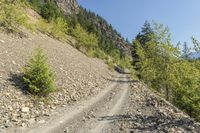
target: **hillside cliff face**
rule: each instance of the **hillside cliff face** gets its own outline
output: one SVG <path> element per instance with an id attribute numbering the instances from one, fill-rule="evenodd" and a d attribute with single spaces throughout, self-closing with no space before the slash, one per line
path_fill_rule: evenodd
<path id="1" fill-rule="evenodd" d="M 78 5 L 76 0 L 55 0 L 55 1 L 59 8 L 60 7 L 62 9 L 65 14 L 78 13 Z"/>
<path id="2" fill-rule="evenodd" d="M 86 9 L 82 7 L 79 7 L 79 11 L 77 15 L 78 22 L 82 25 L 81 26 L 89 32 L 91 33 L 91 32 L 95 34 L 99 37 L 100 44 L 103 49 L 107 49 L 108 51 L 105 52 L 110 53 L 112 52 L 110 51 L 108 50 L 110 49 L 114 49 L 116 48 L 122 52 L 127 55 L 131 55 L 130 44 L 130 42 L 126 41 L 116 29 L 112 27 L 112 25 L 107 22 L 104 18 L 93 12 L 89 11 Z"/>
<path id="3" fill-rule="evenodd" d="M 125 41 L 125 39 L 108 23 L 105 19 L 100 16 L 79 6 L 76 0 L 55 0 L 55 1 L 58 6 L 65 14 L 66 15 L 68 14 L 72 14 L 76 15 L 77 18 L 82 27 L 91 33 L 91 32 L 96 34 L 96 35 L 100 37 L 100 42 L 102 43 L 103 47 L 107 47 L 109 46 L 104 46 L 107 44 L 104 44 L 105 42 L 111 44 L 109 45 L 114 45 L 114 47 L 118 49 L 127 55 L 131 55 L 131 52 L 129 42 Z M 108 47 L 112 47 L 113 46 L 111 46 Z"/>

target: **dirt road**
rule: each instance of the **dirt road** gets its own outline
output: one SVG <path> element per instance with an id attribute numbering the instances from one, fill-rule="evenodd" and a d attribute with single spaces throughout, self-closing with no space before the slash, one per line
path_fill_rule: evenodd
<path id="1" fill-rule="evenodd" d="M 128 75 L 124 74 L 109 80 L 111 81 L 111 84 L 97 95 L 89 98 L 79 103 L 69 107 L 61 110 L 54 115 L 48 120 L 43 123 L 37 124 L 30 128 L 29 129 L 19 130 L 16 132 L 29 133 L 139 133 L 153 132 L 170 133 L 183 133 L 188 132 L 199 133 L 200 129 L 200 125 L 184 113 L 166 101 L 155 94 L 144 85 L 142 83 L 131 80 Z"/>
<path id="2" fill-rule="evenodd" d="M 45 123 L 40 125 L 35 125 L 35 128 L 27 129 L 21 132 L 36 133 L 40 132 L 43 133 L 59 133 L 68 132 L 85 133 L 92 132 L 97 133 L 95 132 L 100 132 L 105 128 L 109 126 L 109 121 L 103 120 L 102 119 L 103 117 L 115 115 L 124 109 L 122 108 L 125 107 L 128 96 L 129 88 L 129 83 L 131 79 L 126 75 L 119 75 L 121 76 L 111 79 L 112 83 L 100 93 L 97 95 L 89 99 L 90 100 L 83 101 L 77 105 L 75 105 L 69 109 L 60 111 L 60 112 L 51 119 Z"/>

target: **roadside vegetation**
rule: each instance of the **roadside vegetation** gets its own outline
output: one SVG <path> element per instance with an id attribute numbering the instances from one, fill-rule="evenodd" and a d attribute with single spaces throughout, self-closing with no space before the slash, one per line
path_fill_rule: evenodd
<path id="1" fill-rule="evenodd" d="M 150 23 L 146 22 L 142 28 L 142 31 L 138 34 L 133 42 L 133 51 L 134 65 L 138 73 L 138 77 L 151 87 L 162 94 L 167 100 L 173 103 L 178 107 L 186 112 L 192 117 L 199 121 L 200 121 L 200 77 L 200 66 L 199 68 L 200 61 L 198 60 L 189 59 L 188 56 L 190 50 L 185 47 L 182 52 L 180 45 L 175 46 L 171 42 L 170 34 L 169 29 L 160 24 L 153 23 L 152 26 Z M 199 42 L 194 45 L 194 50 L 199 51 Z"/>

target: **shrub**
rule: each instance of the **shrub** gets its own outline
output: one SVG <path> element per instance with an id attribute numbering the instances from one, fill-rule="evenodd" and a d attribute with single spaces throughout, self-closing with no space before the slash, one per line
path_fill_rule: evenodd
<path id="1" fill-rule="evenodd" d="M 50 26 L 50 34 L 54 37 L 58 39 L 65 39 L 66 37 L 67 32 L 68 28 L 68 26 L 65 20 L 61 18 L 56 18 L 58 19 L 53 19 L 50 24 L 51 28 Z"/>
<path id="2" fill-rule="evenodd" d="M 61 39 L 59 40 L 65 39 L 67 34 L 68 26 L 65 20 L 61 18 L 56 18 L 58 19 L 53 19 L 49 24 L 46 20 L 42 19 L 38 22 L 38 29 L 42 32 L 51 36 L 55 37 L 57 39 Z"/>
<path id="3" fill-rule="evenodd" d="M 77 24 L 75 28 L 72 32 L 72 35 L 77 39 L 80 46 L 76 46 L 79 47 L 81 46 L 87 49 L 85 50 L 88 51 L 92 49 L 96 49 L 98 46 L 98 39 L 96 35 L 91 33 L 89 33 L 80 26 L 80 24 Z"/>
<path id="4" fill-rule="evenodd" d="M 28 24 L 26 23 L 27 17 L 23 11 L 23 10 L 20 4 L 21 4 L 21 1 L 18 0 L 14 2 L 12 2 L 8 0 L 2 0 L 0 3 L 0 26 L 2 26 L 6 28 L 8 30 L 12 32 L 18 32 L 19 30 L 19 26 L 24 25 L 22 26 L 26 26 Z"/>
<path id="5" fill-rule="evenodd" d="M 126 68 L 128 69 L 132 69 L 131 60 L 128 56 L 126 56 L 124 57 L 119 60 L 119 64 L 118 64 L 122 69 L 126 69 Z"/>
<path id="6" fill-rule="evenodd" d="M 35 55 L 31 58 L 27 66 L 23 68 L 23 70 L 24 74 L 23 79 L 28 88 L 28 90 L 31 94 L 39 96 L 46 96 L 51 92 L 55 90 L 54 80 L 54 76 L 49 67 L 47 63 L 47 59 L 40 48 L 39 47 L 36 51 Z"/>
<path id="7" fill-rule="evenodd" d="M 114 63 L 112 60 L 106 60 L 106 62 L 104 62 L 108 65 L 108 69 L 112 71 L 114 71 L 115 64 Z"/>
<path id="8" fill-rule="evenodd" d="M 50 35 L 50 24 L 47 22 L 45 21 L 47 20 L 41 19 L 37 22 L 36 26 L 37 24 L 37 29 L 43 33 Z"/>
<path id="9" fill-rule="evenodd" d="M 98 58 L 104 60 L 108 59 L 108 56 L 99 48 L 95 48 L 97 49 L 91 49 L 88 51 L 87 51 L 86 55 L 90 57 Z"/>

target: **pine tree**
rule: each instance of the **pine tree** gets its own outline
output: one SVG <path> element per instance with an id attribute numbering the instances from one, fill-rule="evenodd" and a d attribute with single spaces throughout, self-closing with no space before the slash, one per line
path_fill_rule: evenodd
<path id="1" fill-rule="evenodd" d="M 45 0 L 44 5 L 42 5 L 40 12 L 42 17 L 48 20 L 49 22 L 53 19 L 55 19 L 59 17 L 64 18 L 64 16 L 63 12 L 59 9 L 55 3 L 55 1 L 51 0 Z"/>
<path id="2" fill-rule="evenodd" d="M 182 58 L 185 59 L 189 59 L 189 55 L 191 54 L 190 49 L 188 46 L 189 45 L 185 42 L 184 41 L 182 53 Z"/>
<path id="3" fill-rule="evenodd" d="M 136 49 L 137 51 L 138 47 L 137 43 L 139 43 L 145 51 L 145 48 L 149 41 L 152 41 L 150 40 L 155 39 L 155 34 L 149 22 L 147 21 L 146 20 L 142 28 L 141 32 L 138 33 L 135 39 L 135 41 L 133 41 L 132 50 L 133 65 L 137 66 L 136 67 L 136 70 L 140 69 L 138 65 L 137 64 L 140 59 L 138 58 L 140 58 L 139 55 L 138 56 Z"/>
<path id="4" fill-rule="evenodd" d="M 32 94 L 35 95 L 42 96 L 46 96 L 51 92 L 55 90 L 54 80 L 54 76 L 47 63 L 47 59 L 43 53 L 42 49 L 38 48 L 36 51 L 35 55 L 29 61 L 27 66 L 23 68 L 24 76 L 23 75 L 24 82 L 27 86 L 28 91 Z"/>
<path id="5" fill-rule="evenodd" d="M 194 45 L 194 49 L 196 52 L 200 52 L 200 42 L 194 37 L 191 38 Z"/>

